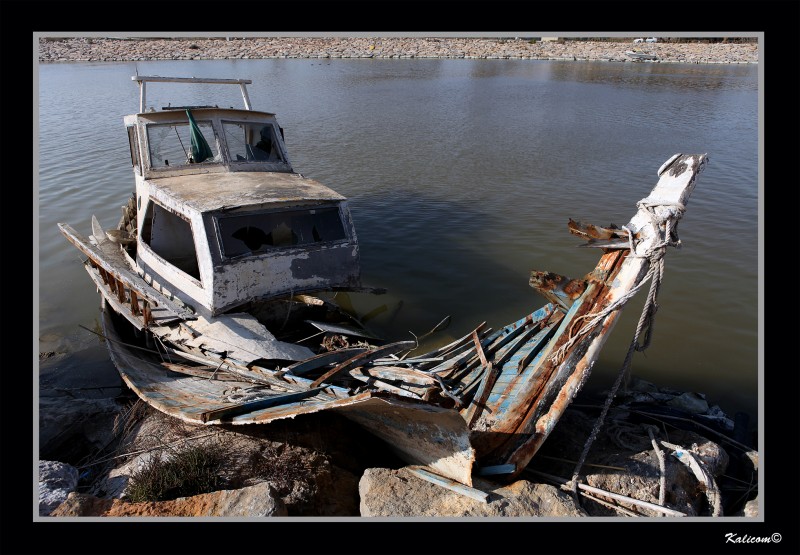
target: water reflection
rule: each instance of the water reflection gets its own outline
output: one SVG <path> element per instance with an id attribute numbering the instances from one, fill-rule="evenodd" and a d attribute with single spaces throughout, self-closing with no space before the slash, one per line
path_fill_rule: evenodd
<path id="1" fill-rule="evenodd" d="M 753 80 L 754 67 L 743 65 L 630 63 L 575 63 L 555 61 L 551 65 L 551 78 L 555 80 L 572 81 L 586 83 L 611 85 L 615 87 L 631 87 L 641 90 L 676 91 L 731 91 L 736 90 L 757 91 L 757 82 Z"/>

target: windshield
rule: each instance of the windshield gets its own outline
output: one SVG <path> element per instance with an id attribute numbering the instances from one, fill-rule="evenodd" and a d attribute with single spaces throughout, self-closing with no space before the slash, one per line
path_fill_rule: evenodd
<path id="1" fill-rule="evenodd" d="M 231 161 L 277 162 L 285 163 L 277 138 L 275 126 L 269 123 L 223 122 L 224 133 Z"/>
<path id="2" fill-rule="evenodd" d="M 203 164 L 221 162 L 221 157 L 211 122 L 207 121 L 197 121 L 194 133 L 188 121 L 184 123 L 152 124 L 147 126 L 150 163 L 152 168 L 177 167 L 195 163 L 195 156 Z M 204 154 L 205 158 L 197 157 L 197 142 L 204 139 L 210 151 Z"/>

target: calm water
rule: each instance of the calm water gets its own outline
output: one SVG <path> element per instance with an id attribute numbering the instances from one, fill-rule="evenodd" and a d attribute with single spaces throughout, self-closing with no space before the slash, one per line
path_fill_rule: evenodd
<path id="1" fill-rule="evenodd" d="M 600 256 L 596 250 L 575 248 L 581 242 L 566 231 L 569 218 L 600 225 L 625 224 L 657 181 L 656 169 L 674 153 L 709 153 L 710 163 L 699 180 L 678 230 L 684 247 L 669 250 L 651 347 L 633 357 L 632 374 L 663 386 L 702 392 L 729 414 L 742 410 L 757 420 L 759 359 L 758 329 L 759 199 L 758 172 L 758 66 L 691 65 L 495 60 L 241 60 L 233 61 L 139 62 L 138 74 L 251 78 L 250 95 L 254 108 L 277 113 L 295 169 L 349 196 L 361 245 L 364 283 L 389 288 L 389 293 L 358 309 L 380 313 L 369 323 L 404 340 L 425 333 L 449 314 L 451 325 L 435 337 L 441 342 L 468 332 L 483 320 L 494 327 L 509 323 L 545 303 L 527 284 L 532 268 L 579 278 L 592 269 Z M 59 233 L 55 223 L 65 222 L 88 235 L 92 213 L 106 228 L 115 226 L 134 183 L 122 117 L 138 110 L 135 63 L 69 63 L 39 67 L 39 350 L 67 352 L 77 374 L 87 360 L 111 368 L 97 337 L 78 326 L 95 327 L 100 300 L 75 251 Z M 624 311 L 586 387 L 595 390 L 611 384 L 623 361 L 644 301 L 642 292 Z M 207 104 L 204 92 L 213 94 L 219 105 L 241 106 L 238 88 L 208 85 L 180 86 L 148 84 L 148 105 Z"/>

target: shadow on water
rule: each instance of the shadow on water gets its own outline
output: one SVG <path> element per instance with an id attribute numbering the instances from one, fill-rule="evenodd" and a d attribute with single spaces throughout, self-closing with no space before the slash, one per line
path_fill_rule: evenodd
<path id="1" fill-rule="evenodd" d="M 97 399 L 104 398 L 112 398 L 121 394 L 126 387 L 111 360 L 104 343 L 98 342 L 85 348 L 65 353 L 47 353 L 40 355 L 39 368 L 39 396 L 47 395 L 48 391 L 54 391 L 76 397 Z"/>
<path id="2" fill-rule="evenodd" d="M 425 333 L 446 316 L 450 316 L 452 323 L 445 335 L 452 337 L 466 334 L 483 321 L 494 327 L 505 325 L 546 303 L 545 299 L 528 286 L 529 275 L 535 256 L 519 257 L 521 238 L 511 236 L 505 241 L 506 231 L 502 215 L 481 210 L 480 205 L 461 199 L 445 199 L 417 192 L 394 191 L 388 195 L 361 196 L 354 204 L 353 211 L 360 244 L 364 283 L 387 288 L 389 303 L 402 303 L 402 311 L 387 311 L 396 317 L 384 331 L 391 336 Z"/>

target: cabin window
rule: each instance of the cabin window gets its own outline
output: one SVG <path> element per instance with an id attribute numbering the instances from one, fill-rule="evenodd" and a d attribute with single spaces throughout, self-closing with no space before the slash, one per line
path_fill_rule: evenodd
<path id="1" fill-rule="evenodd" d="M 147 126 L 148 142 L 151 167 L 160 169 L 183 166 L 196 163 L 189 158 L 192 152 L 191 131 L 188 121 L 183 123 L 153 124 Z M 207 121 L 198 121 L 197 125 L 211 150 L 212 156 L 197 163 L 203 164 L 218 163 L 222 160 L 211 122 Z"/>
<path id="2" fill-rule="evenodd" d="M 141 173 L 141 167 L 140 163 L 138 142 L 137 138 L 138 136 L 137 131 L 135 126 L 128 126 L 128 132 L 129 142 L 131 157 L 132 164 L 137 173 Z"/>
<path id="3" fill-rule="evenodd" d="M 199 281 L 200 279 L 199 269 L 191 226 L 189 222 L 158 204 L 151 201 L 147 207 L 141 233 L 142 240 L 158 255 L 167 262 Z"/>
<path id="4" fill-rule="evenodd" d="M 326 208 L 288 210 L 284 211 L 228 215 L 217 217 L 217 225 L 221 243 L 223 258 L 229 258 L 266 252 L 275 249 L 336 241 L 346 239 L 346 233 L 338 207 L 324 207 Z"/>
<path id="5" fill-rule="evenodd" d="M 275 126 L 270 123 L 223 122 L 223 128 L 230 158 L 233 161 L 276 162 L 281 163 L 285 162 L 276 137 Z"/>

